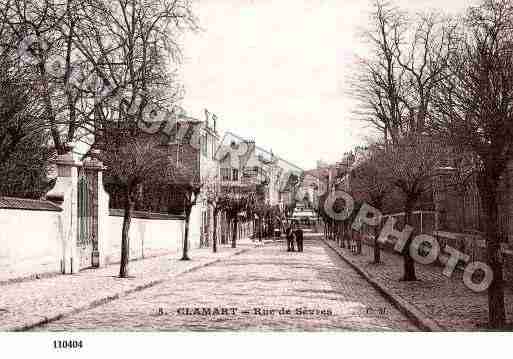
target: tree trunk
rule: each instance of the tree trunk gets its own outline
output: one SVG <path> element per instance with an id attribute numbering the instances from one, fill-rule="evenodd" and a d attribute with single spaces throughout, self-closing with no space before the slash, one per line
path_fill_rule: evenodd
<path id="1" fill-rule="evenodd" d="M 345 224 L 344 222 L 341 224 L 340 245 L 341 248 L 345 248 L 345 239 L 346 231 Z"/>
<path id="2" fill-rule="evenodd" d="M 226 238 L 227 228 L 229 224 L 227 217 L 225 212 L 223 212 L 222 221 L 222 233 L 221 244 L 226 244 Z"/>
<path id="3" fill-rule="evenodd" d="M 374 258 L 373 263 L 376 264 L 382 263 L 381 262 L 381 253 L 380 244 L 378 240 L 380 229 L 378 225 L 377 225 L 375 226 L 374 227 L 374 237 L 375 235 L 374 242 L 374 251 L 373 249 Z"/>
<path id="4" fill-rule="evenodd" d="M 188 248 L 189 240 L 188 242 L 189 230 L 189 224 L 190 220 L 191 208 L 187 207 L 185 211 L 186 213 L 184 234 L 183 245 L 183 254 L 181 259 L 182 261 L 186 261 L 190 260 L 189 256 L 188 255 Z"/>
<path id="5" fill-rule="evenodd" d="M 405 246 L 403 253 L 404 261 L 404 271 L 402 281 L 417 281 L 415 270 L 415 264 L 413 259 L 410 254 L 410 246 L 413 240 L 414 232 L 408 239 Z M 415 200 L 408 196 L 405 203 L 405 226 L 411 224 L 411 218 L 413 207 Z"/>
<path id="6" fill-rule="evenodd" d="M 351 226 L 350 224 L 349 226 L 348 232 L 349 234 L 348 239 L 349 247 L 352 253 L 353 251 L 354 253 L 354 244 L 355 240 L 354 235 L 354 231 Z"/>
<path id="7" fill-rule="evenodd" d="M 213 253 L 216 253 L 217 251 L 217 217 L 218 213 L 217 209 L 214 209 L 213 214 L 213 233 L 212 237 L 213 247 Z"/>
<path id="8" fill-rule="evenodd" d="M 357 249 L 357 255 L 361 255 L 362 253 L 362 244 L 363 236 L 360 230 L 356 233 L 357 243 L 356 241 Z"/>
<path id="9" fill-rule="evenodd" d="M 262 239 L 263 223 L 262 223 L 263 221 L 260 215 L 258 223 L 258 236 L 259 242 L 262 242 Z"/>
<path id="10" fill-rule="evenodd" d="M 232 239 L 231 248 L 236 248 L 237 233 L 238 223 L 237 215 L 236 215 L 233 221 Z"/>
<path id="11" fill-rule="evenodd" d="M 130 197 L 130 189 L 127 189 L 125 196 L 124 216 L 123 220 L 122 233 L 121 256 L 119 278 L 127 278 L 129 275 L 129 269 L 128 267 L 130 250 L 129 241 L 129 232 L 131 221 L 131 213 L 133 209 L 134 203 Z"/>
<path id="12" fill-rule="evenodd" d="M 492 176 L 485 176 L 485 180 L 482 180 L 479 190 L 483 202 L 483 206 L 486 211 L 486 250 L 488 263 L 493 273 L 493 279 L 488 291 L 489 328 L 493 329 L 503 329 L 506 321 L 505 308 L 503 274 L 503 267 L 501 255 L 500 239 L 498 233 L 498 218 L 497 189 L 498 181 L 491 180 Z"/>

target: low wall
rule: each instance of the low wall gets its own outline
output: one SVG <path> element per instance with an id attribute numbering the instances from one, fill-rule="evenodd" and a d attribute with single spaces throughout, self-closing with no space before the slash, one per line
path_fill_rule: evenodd
<path id="1" fill-rule="evenodd" d="M 62 260 L 64 251 L 63 228 L 61 217 L 61 209 L 51 202 L 19 199 L 0 197 L 0 283 L 17 278 L 30 277 L 37 274 L 54 273 L 61 273 Z"/>
<path id="2" fill-rule="evenodd" d="M 477 235 L 462 233 L 456 233 L 439 231 L 433 233 L 439 241 L 441 248 L 443 248 L 448 245 L 469 256 L 471 262 L 476 261 L 487 262 L 486 246 L 486 242 L 481 236 Z M 509 282 L 513 282 L 513 251 L 503 247 L 502 250 L 503 265 L 504 279 Z M 444 263 L 448 257 L 446 254 Z"/>
<path id="3" fill-rule="evenodd" d="M 479 236 L 470 234 L 439 231 L 436 231 L 432 233 L 438 241 L 442 251 L 439 257 L 439 259 L 442 264 L 446 264 L 451 254 L 443 250 L 447 245 L 469 256 L 469 262 L 481 261 L 487 263 L 486 248 L 486 242 Z M 513 282 L 513 250 L 502 248 L 503 267 L 504 279 L 509 283 Z M 370 246 L 374 246 L 374 238 L 369 235 L 363 235 L 362 238 L 365 243 Z M 387 241 L 383 249 L 387 251 L 396 253 L 393 248 L 394 246 L 394 241 Z M 459 266 L 458 269 L 463 269 L 463 266 Z"/>
<path id="4" fill-rule="evenodd" d="M 200 248 L 201 240 L 201 222 L 202 210 L 200 205 L 195 205 L 192 209 L 189 222 L 189 248 L 194 249 Z"/>
<path id="5" fill-rule="evenodd" d="M 75 258 L 77 254 L 72 247 L 76 242 L 76 234 L 71 233 L 69 223 L 63 223 L 70 219 L 60 206 L 48 201 L 0 197 L 0 277 L 0 284 L 22 279 L 53 274 L 66 273 L 64 269 L 66 258 Z M 176 216 L 135 212 L 132 218 L 129 235 L 130 239 L 130 260 L 138 259 L 173 253 L 180 256 L 183 246 L 184 216 Z M 102 232 L 99 244 L 100 256 L 102 265 L 119 262 L 121 251 L 121 237 L 123 218 L 123 210 L 110 210 L 109 215 L 103 216 Z M 199 247 L 199 212 L 196 208 L 191 216 L 189 249 L 193 250 Z"/>
<path id="6" fill-rule="evenodd" d="M 182 249 L 183 231 L 184 219 L 180 216 L 174 216 L 134 212 L 131 222 L 129 233 L 130 243 L 130 259 L 137 259 L 170 253 L 177 253 Z M 121 239 L 123 219 L 123 210 L 111 210 L 108 222 L 108 243 L 105 244 L 104 252 L 106 264 L 119 262 L 121 251 Z"/>

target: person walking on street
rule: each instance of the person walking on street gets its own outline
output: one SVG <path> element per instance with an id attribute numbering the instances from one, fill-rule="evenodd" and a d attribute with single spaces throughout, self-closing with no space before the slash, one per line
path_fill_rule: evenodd
<path id="1" fill-rule="evenodd" d="M 293 231 L 291 227 L 288 227 L 286 232 L 287 246 L 287 251 L 290 252 L 294 252 L 294 235 Z"/>
<path id="2" fill-rule="evenodd" d="M 287 252 L 290 252 L 290 237 L 291 231 L 290 227 L 287 227 L 285 230 L 285 236 L 287 247 Z"/>
<path id="3" fill-rule="evenodd" d="M 301 227 L 298 227 L 294 232 L 297 245 L 298 252 L 303 252 L 303 231 Z"/>

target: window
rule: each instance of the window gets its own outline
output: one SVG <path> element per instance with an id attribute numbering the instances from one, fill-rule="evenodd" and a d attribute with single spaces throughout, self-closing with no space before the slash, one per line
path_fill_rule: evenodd
<path id="1" fill-rule="evenodd" d="M 238 169 L 232 169 L 232 180 L 234 181 L 238 181 Z"/>
<path id="2" fill-rule="evenodd" d="M 221 168 L 221 175 L 222 181 L 230 181 L 231 179 L 231 173 L 230 168 Z"/>

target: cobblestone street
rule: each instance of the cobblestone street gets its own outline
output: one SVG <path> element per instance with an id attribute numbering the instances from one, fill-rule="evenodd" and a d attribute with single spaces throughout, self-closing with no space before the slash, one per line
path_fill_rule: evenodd
<path id="1" fill-rule="evenodd" d="M 125 279 L 118 278 L 119 264 L 110 265 L 99 269 L 82 271 L 73 275 L 60 275 L 52 277 L 9 284 L 0 286 L 0 331 L 26 330 L 51 320 L 104 303 L 132 292 L 147 288 L 202 266 L 209 265 L 228 256 L 236 254 L 253 247 L 249 241 L 241 241 L 236 249 L 220 246 L 219 253 L 213 254 L 211 248 L 197 249 L 191 251 L 191 261 L 178 261 L 179 255 L 175 253 L 131 262 L 130 267 L 131 278 Z"/>
<path id="2" fill-rule="evenodd" d="M 243 329 L 248 330 L 417 330 L 415 326 L 320 240 L 306 239 L 304 253 L 287 253 L 283 242 L 269 242 L 239 255 L 229 257 L 210 266 L 186 273 L 158 285 L 127 296 L 104 305 L 66 317 L 36 330 L 221 330 Z"/>

